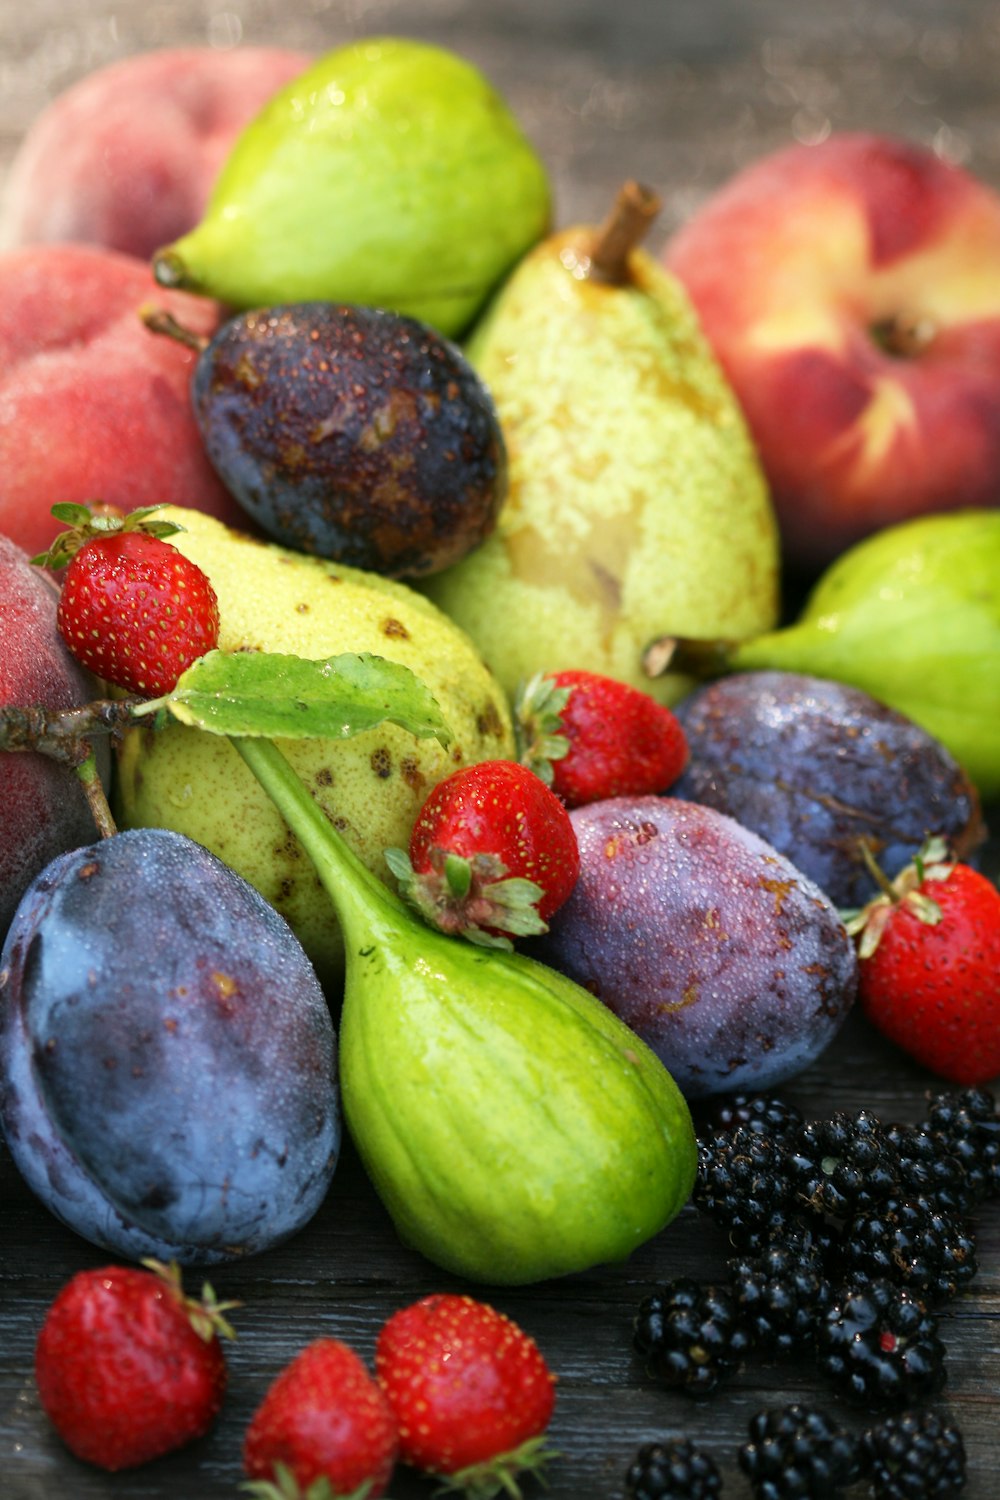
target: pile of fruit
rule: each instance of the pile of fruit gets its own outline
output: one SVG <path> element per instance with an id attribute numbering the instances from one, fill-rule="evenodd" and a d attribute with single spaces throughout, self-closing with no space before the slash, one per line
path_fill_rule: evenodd
<path id="1" fill-rule="evenodd" d="M 0 668 L 0 1120 L 11 1156 L 38 1197 L 73 1231 L 129 1262 L 70 1282 L 40 1331 L 36 1374 L 42 1403 L 75 1453 L 108 1469 L 138 1464 L 207 1430 L 224 1396 L 226 1304 L 185 1298 L 177 1265 L 226 1264 L 296 1234 L 335 1188 L 343 1126 L 403 1240 L 442 1270 L 477 1283 L 521 1285 L 624 1259 L 692 1202 L 723 1225 L 737 1254 L 728 1285 L 670 1284 L 640 1308 L 635 1339 L 656 1377 L 708 1395 L 747 1353 L 816 1346 L 822 1365 L 871 1409 L 915 1404 L 941 1388 L 932 1300 L 959 1293 L 977 1268 L 967 1214 L 996 1189 L 999 1116 L 986 1085 L 1000 1073 L 1000 893 L 974 866 L 1000 780 L 999 324 L 988 291 L 1000 241 L 1000 198 L 960 170 L 904 142 L 854 135 L 778 154 L 727 185 L 656 259 L 639 246 L 659 208 L 653 192 L 628 182 L 602 224 L 553 229 L 546 167 L 486 78 L 449 51 L 386 37 L 309 59 L 247 52 L 138 58 L 81 83 L 37 122 L 11 174 L 1 344 L 0 567 L 5 651 Z M 374 1378 L 346 1344 L 318 1340 L 279 1377 L 247 1432 L 244 1463 L 257 1495 L 382 1495 L 398 1459 L 473 1497 L 512 1494 L 545 1459 L 554 1380 L 530 1338 L 484 1303 L 440 1295 L 394 1315 L 380 1335 Z M 759 1496 L 832 1494 L 864 1474 L 888 1497 L 898 1472 L 938 1465 L 942 1496 L 962 1485 L 961 1437 L 925 1411 L 896 1412 L 854 1444 L 818 1411 L 761 1412 L 739 1461 Z M 820 1056 L 858 998 L 875 1026 L 930 1070 L 964 1087 L 911 1130 L 859 1116 L 803 1123 L 768 1093 Z M 106 95 L 183 113 L 179 72 L 198 78 L 220 124 L 147 215 L 142 136 L 121 176 L 108 163 Z M 635 1498 L 717 1493 L 713 1464 L 683 1444 L 644 1449 L 626 1480 Z M 924 280 L 897 306 L 888 269 L 948 239 L 960 245 L 962 296 Z M 854 257 L 857 284 L 818 298 L 832 243 Z M 692 1114 L 721 1099 L 718 1131 L 698 1137 Z"/>

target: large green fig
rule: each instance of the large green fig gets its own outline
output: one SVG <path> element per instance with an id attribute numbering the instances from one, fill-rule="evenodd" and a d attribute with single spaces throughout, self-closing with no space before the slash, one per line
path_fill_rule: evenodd
<path id="1" fill-rule="evenodd" d="M 598 1001 L 563 976 L 521 955 L 476 947 L 428 928 L 357 860 L 324 817 L 281 752 L 265 739 L 233 741 L 311 857 L 334 905 L 345 937 L 348 974 L 339 1036 L 343 1111 L 359 1153 L 402 1238 L 445 1270 L 482 1282 L 523 1284 L 622 1259 L 669 1222 L 689 1197 L 696 1169 L 696 1145 L 688 1107 L 668 1072 L 643 1042 Z"/>
<path id="2" fill-rule="evenodd" d="M 331 52 L 278 93 L 244 131 L 226 162 L 201 223 L 153 259 L 157 280 L 213 296 L 237 309 L 316 299 L 373 305 L 417 317 L 449 335 L 464 330 L 507 269 L 547 230 L 551 194 L 545 168 L 500 96 L 476 68 L 447 50 L 401 38 L 366 39 Z"/>
<path id="3" fill-rule="evenodd" d="M 812 674 L 857 686 L 920 724 L 951 751 L 987 799 L 1000 795 L 1000 511 L 972 509 L 924 517 L 885 529 L 845 552 L 819 580 L 796 624 L 737 645 L 727 656 L 727 665 L 738 672 L 769 668 Z"/>

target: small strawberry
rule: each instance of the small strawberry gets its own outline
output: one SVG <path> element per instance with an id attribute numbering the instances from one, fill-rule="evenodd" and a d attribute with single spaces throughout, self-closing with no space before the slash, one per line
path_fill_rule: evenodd
<path id="1" fill-rule="evenodd" d="M 462 1492 L 472 1500 L 484 1500 L 501 1493 L 518 1498 L 522 1493 L 516 1476 L 523 1472 L 538 1472 L 553 1454 L 544 1441 L 555 1403 L 555 1380 L 536 1344 L 516 1323 L 487 1304 L 459 1294 L 437 1294 L 426 1297 L 394 1314 L 381 1329 L 376 1346 L 376 1371 L 399 1425 L 401 1460 L 445 1480 L 445 1491 Z"/>
<path id="2" fill-rule="evenodd" d="M 547 931 L 547 920 L 570 895 L 579 874 L 579 853 L 575 834 L 565 807 L 533 772 L 511 761 L 487 761 L 457 771 L 438 784 L 423 805 L 412 831 L 408 855 L 400 849 L 386 850 L 386 859 L 404 894 L 431 925 L 487 946 L 512 947 L 506 932 L 519 936 Z"/>
<path id="3" fill-rule="evenodd" d="M 911 1056 L 938 1075 L 965 1086 L 982 1085 L 1000 1074 L 1000 893 L 988 879 L 965 864 L 946 859 L 943 841 L 934 840 L 890 883 L 866 853 L 872 871 L 883 890 L 861 911 L 844 914 L 849 933 L 859 936 L 859 999 L 874 1025 Z"/>
<path id="4" fill-rule="evenodd" d="M 320 1338 L 306 1346 L 275 1378 L 248 1426 L 243 1447 L 244 1469 L 253 1482 L 244 1486 L 246 1492 L 265 1500 L 327 1500 L 348 1496 L 374 1500 L 385 1493 L 398 1453 L 398 1429 L 387 1399 L 359 1356 L 347 1345 L 336 1339 Z"/>
<path id="5" fill-rule="evenodd" d="M 653 794 L 665 791 L 681 775 L 689 754 L 683 727 L 673 713 L 646 693 L 614 679 L 585 671 L 563 671 L 533 677 L 519 693 L 515 711 L 521 762 L 533 769 L 570 808 L 616 796 Z"/>
<path id="6" fill-rule="evenodd" d="M 57 519 L 71 522 L 71 529 L 58 536 L 50 549 L 32 561 L 48 568 L 66 567 L 57 615 L 59 631 L 75 658 L 102 679 L 150 699 L 171 691 L 183 671 L 202 655 L 217 647 L 219 628 L 218 598 L 204 572 L 163 538 L 181 529 L 173 523 L 148 519 L 156 507 L 146 507 L 122 516 L 68 503 L 51 508 Z"/>
<path id="7" fill-rule="evenodd" d="M 234 1336 L 223 1314 L 236 1303 L 218 1303 L 207 1282 L 200 1301 L 184 1295 L 178 1266 L 146 1261 L 147 1268 L 110 1266 L 77 1274 L 58 1294 L 45 1317 L 36 1345 L 35 1374 L 41 1405 L 69 1448 L 81 1459 L 110 1471 L 136 1466 L 169 1452 L 206 1433 L 221 1407 L 228 1373 L 218 1335 Z"/>

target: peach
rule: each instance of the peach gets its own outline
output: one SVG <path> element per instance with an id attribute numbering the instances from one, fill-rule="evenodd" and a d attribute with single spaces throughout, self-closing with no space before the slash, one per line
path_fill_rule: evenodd
<path id="1" fill-rule="evenodd" d="M 145 259 L 197 223 L 223 163 L 240 131 L 279 88 L 310 64 L 308 54 L 275 48 L 249 48 L 226 51 L 206 47 L 159 51 L 130 57 L 86 76 L 55 99 L 29 129 L 12 164 L 7 185 L 5 215 L 0 229 L 5 245 L 74 241 L 101 245 Z"/>
<path id="2" fill-rule="evenodd" d="M 868 533 L 924 513 L 1000 503 L 1000 195 L 965 171 L 912 142 L 845 132 L 815 146 L 792 146 L 753 164 L 715 194 L 665 246 L 665 264 L 684 282 L 749 420 L 773 494 L 787 561 L 808 568 L 820 566 Z"/>
<path id="3" fill-rule="evenodd" d="M 125 510 L 167 501 L 203 510 L 247 530 L 246 517 L 217 477 L 205 453 L 191 405 L 190 382 L 196 355 L 177 341 L 147 331 L 137 312 L 145 302 L 169 307 L 183 324 L 202 334 L 212 334 L 220 318 L 215 303 L 157 288 L 146 265 L 134 258 L 91 247 L 66 245 L 23 248 L 0 255 L 0 454 L 0 530 L 33 555 L 46 547 L 59 527 L 49 513 L 54 502 L 100 500 Z"/>
<path id="4" fill-rule="evenodd" d="M 19 900 L 30 881 L 57 855 L 95 839 L 95 826 L 83 791 L 72 770 L 34 752 L 0 752 L 0 942 L 5 934 Z M 73 660 L 59 636 L 56 623 L 58 593 L 48 576 L 30 566 L 27 555 L 7 538 L 0 535 L 0 704 L 69 708 L 96 697 L 94 680 Z M 95 746 L 103 773 L 108 771 L 107 742 Z"/>

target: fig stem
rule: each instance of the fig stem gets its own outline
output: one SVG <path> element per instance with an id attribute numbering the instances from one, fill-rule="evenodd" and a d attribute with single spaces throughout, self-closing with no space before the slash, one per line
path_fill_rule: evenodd
<path id="1" fill-rule="evenodd" d="M 144 304 L 139 310 L 139 317 L 148 330 L 154 333 L 166 335 L 198 353 L 203 352 L 211 340 L 206 336 L 199 335 L 182 325 L 171 312 L 166 309 Z"/>
<path id="2" fill-rule="evenodd" d="M 620 189 L 610 212 L 595 234 L 590 251 L 591 272 L 607 282 L 620 285 L 628 280 L 628 260 L 632 251 L 647 234 L 662 205 L 661 199 L 653 190 L 630 179 Z"/>
<path id="3" fill-rule="evenodd" d="M 118 831 L 104 791 L 93 751 L 88 746 L 89 752 L 86 759 L 76 767 L 76 774 L 83 787 L 89 807 L 101 839 L 113 836 Z"/>

